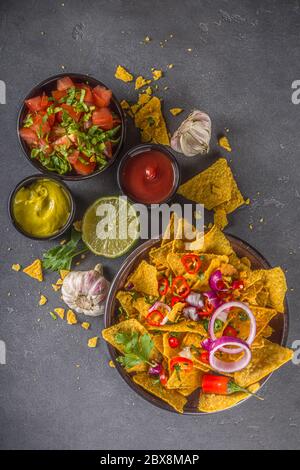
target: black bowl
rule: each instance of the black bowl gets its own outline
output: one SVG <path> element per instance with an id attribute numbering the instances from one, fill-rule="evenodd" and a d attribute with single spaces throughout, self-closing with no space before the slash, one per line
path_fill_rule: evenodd
<path id="1" fill-rule="evenodd" d="M 55 176 L 51 175 L 45 175 L 37 174 L 25 178 L 19 182 L 11 193 L 9 197 L 8 204 L 8 210 L 11 222 L 14 226 L 20 233 L 28 238 L 35 240 L 52 240 L 59 237 L 69 229 L 74 219 L 76 208 L 74 198 L 70 190 L 66 184 L 59 178 Z M 47 237 L 37 237 L 28 233 L 19 225 L 15 219 L 13 212 L 13 207 L 12 207 L 15 195 L 19 189 L 41 179 L 47 179 L 52 180 L 59 184 L 64 190 L 69 197 L 70 205 L 70 214 L 68 219 L 65 224 L 60 230 L 53 234 Z"/>
<path id="2" fill-rule="evenodd" d="M 113 281 L 110 288 L 106 303 L 104 320 L 105 328 L 111 327 L 118 322 L 118 313 L 117 315 L 118 304 L 116 296 L 118 290 L 123 289 L 128 277 L 143 259 L 148 260 L 149 251 L 153 248 L 157 248 L 161 243 L 161 239 L 149 239 L 133 251 L 126 259 L 120 268 Z M 132 380 L 132 374 L 128 374 L 116 359 L 121 354 L 113 346 L 107 343 L 108 350 L 117 370 L 124 381 L 141 397 L 157 407 L 168 411 L 175 412 L 174 408 L 156 396 L 145 390 Z M 235 236 L 227 234 L 226 235 L 238 257 L 247 256 L 250 260 L 252 265 L 252 269 L 269 269 L 271 266 L 265 258 L 255 249 L 247 243 Z M 289 313 L 287 301 L 285 299 L 285 313 L 276 315 L 271 321 L 270 324 L 274 331 L 272 335 L 269 339 L 274 342 L 284 346 L 286 345 L 289 325 Z M 229 409 L 208 413 L 198 411 L 199 388 L 188 397 L 188 401 L 184 409 L 184 414 L 195 415 L 202 415 L 214 413 L 220 413 Z M 273 373 L 273 372 L 260 381 L 260 388 L 263 386 Z M 250 394 L 248 397 L 231 407 L 232 408 L 239 406 L 251 398 Z"/>
<path id="3" fill-rule="evenodd" d="M 84 74 L 72 73 L 64 73 L 62 74 L 54 75 L 38 84 L 27 94 L 22 103 L 22 105 L 18 114 L 17 123 L 17 134 L 20 145 L 28 161 L 38 170 L 43 173 L 48 175 L 53 173 L 45 168 L 36 160 L 31 158 L 30 153 L 30 148 L 23 139 L 19 136 L 19 130 L 22 126 L 22 123 L 28 111 L 25 104 L 25 100 L 41 94 L 44 92 L 48 94 L 55 89 L 57 80 L 63 77 L 68 76 L 76 82 L 84 82 L 94 87 L 98 85 L 108 88 L 107 86 L 100 81 L 94 78 Z M 126 121 L 124 113 L 120 104 L 116 97 L 112 94 L 111 105 L 112 110 L 120 117 L 121 123 L 121 130 L 120 141 L 115 149 L 112 157 L 104 168 L 98 170 L 88 175 L 79 175 L 75 173 L 71 173 L 63 175 L 55 174 L 61 179 L 72 181 L 77 181 L 91 178 L 103 172 L 113 164 L 120 152 L 125 140 L 126 132 Z"/>
<path id="4" fill-rule="evenodd" d="M 137 199 L 131 194 L 126 191 L 122 183 L 122 174 L 124 167 L 126 163 L 129 159 L 147 151 L 154 150 L 158 151 L 162 153 L 169 158 L 172 164 L 174 173 L 174 179 L 172 191 L 170 193 L 164 200 L 159 201 L 159 204 L 170 202 L 170 201 L 176 193 L 180 183 L 180 169 L 177 161 L 174 155 L 168 148 L 163 145 L 159 144 L 150 144 L 141 144 L 134 147 L 130 149 L 125 153 L 120 162 L 118 167 L 117 174 L 117 178 L 119 187 L 123 194 L 125 194 L 131 202 L 136 203 L 142 203 L 147 206 L 151 206 L 151 203 L 145 203 Z"/>

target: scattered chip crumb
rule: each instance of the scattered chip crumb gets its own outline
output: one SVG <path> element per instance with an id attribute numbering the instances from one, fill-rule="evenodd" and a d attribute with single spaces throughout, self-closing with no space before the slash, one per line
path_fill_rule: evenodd
<path id="1" fill-rule="evenodd" d="M 81 325 L 82 328 L 86 330 L 88 330 L 90 327 L 90 323 L 88 322 L 82 322 Z"/>
<path id="2" fill-rule="evenodd" d="M 74 222 L 73 225 L 74 229 L 79 232 L 83 231 L 82 230 L 82 220 L 78 220 Z"/>
<path id="3" fill-rule="evenodd" d="M 150 41 L 152 40 L 150 36 L 145 36 L 144 41 L 146 43 L 152 42 Z"/>
<path id="4" fill-rule="evenodd" d="M 60 290 L 61 286 L 56 284 L 52 284 L 52 288 L 55 292 L 59 290 Z"/>
<path id="5" fill-rule="evenodd" d="M 21 265 L 17 263 L 18 264 L 12 264 L 11 269 L 17 272 L 21 270 Z"/>
<path id="6" fill-rule="evenodd" d="M 247 198 L 245 201 L 246 206 L 247 205 L 250 205 L 251 201 L 250 202 L 250 198 Z"/>
<path id="7" fill-rule="evenodd" d="M 39 301 L 39 305 L 42 306 L 46 304 L 48 300 L 49 299 L 45 298 L 47 297 L 42 294 L 40 297 Z"/>
<path id="8" fill-rule="evenodd" d="M 159 70 L 155 69 L 152 71 L 153 79 L 155 80 L 159 80 L 163 75 L 163 74 L 162 70 Z"/>
<path id="9" fill-rule="evenodd" d="M 78 321 L 76 315 L 72 310 L 68 310 L 66 316 L 67 314 L 67 322 L 70 326 L 71 325 L 77 324 Z"/>
<path id="10" fill-rule="evenodd" d="M 88 343 L 88 347 L 93 348 L 95 348 L 97 345 L 98 341 L 98 337 L 96 336 L 97 337 L 89 338 Z"/>
<path id="11" fill-rule="evenodd" d="M 116 367 L 113 361 L 111 359 L 109 362 L 109 366 L 112 368 L 116 368 Z"/>
<path id="12" fill-rule="evenodd" d="M 265 222 L 264 221 L 264 218 L 262 216 L 259 221 L 261 223 Z"/>
<path id="13" fill-rule="evenodd" d="M 221 136 L 218 140 L 218 142 L 219 146 L 223 148 L 229 152 L 233 151 L 232 150 L 232 149 L 229 142 L 228 138 L 225 136 Z"/>
<path id="14" fill-rule="evenodd" d="M 34 279 L 38 280 L 40 282 L 44 281 L 43 280 L 42 263 L 40 259 L 36 259 L 32 264 L 23 269 L 23 272 Z"/>
<path id="15" fill-rule="evenodd" d="M 168 69 L 172 69 L 174 66 L 174 64 L 168 64 L 167 68 L 168 66 Z"/>
<path id="16" fill-rule="evenodd" d="M 249 229 L 252 230 L 253 230 L 253 224 L 249 224 Z"/>
<path id="17" fill-rule="evenodd" d="M 65 311 L 65 309 L 63 308 L 55 308 L 54 311 L 61 319 L 64 319 Z"/>
<path id="18" fill-rule="evenodd" d="M 59 271 L 61 279 L 64 280 L 66 276 L 70 273 L 70 270 L 61 270 Z"/>
<path id="19" fill-rule="evenodd" d="M 135 88 L 136 90 L 141 88 L 146 85 L 149 85 L 151 82 L 152 81 L 144 78 L 145 77 L 139 76 L 136 79 L 135 84 Z"/>
<path id="20" fill-rule="evenodd" d="M 64 239 L 60 241 L 60 245 L 62 245 L 66 244 L 66 239 Z"/>
<path id="21" fill-rule="evenodd" d="M 115 74 L 115 78 L 116 78 L 124 82 L 131 82 L 133 79 L 133 75 L 124 68 L 123 66 L 119 65 L 116 70 Z"/>
<path id="22" fill-rule="evenodd" d="M 176 116 L 182 112 L 183 112 L 183 109 L 181 108 L 172 108 L 171 107 L 170 112 L 173 116 Z"/>

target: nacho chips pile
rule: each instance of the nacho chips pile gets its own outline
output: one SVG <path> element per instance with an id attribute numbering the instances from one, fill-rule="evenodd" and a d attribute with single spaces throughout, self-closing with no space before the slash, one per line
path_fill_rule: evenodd
<path id="1" fill-rule="evenodd" d="M 222 229 L 227 225 L 227 214 L 229 214 L 245 203 L 244 199 L 238 187 L 231 170 L 227 163 L 226 159 L 220 158 L 212 165 L 183 184 L 179 188 L 178 193 L 188 199 L 203 205 L 206 209 L 210 210 L 214 209 L 215 217 L 214 221 L 217 226 Z"/>
<path id="2" fill-rule="evenodd" d="M 291 359 L 292 351 L 270 341 L 273 330 L 269 323 L 275 316 L 284 314 L 284 299 L 287 288 L 284 274 L 280 267 L 267 270 L 252 270 L 249 259 L 238 257 L 225 235 L 215 226 L 205 234 L 202 246 L 193 251 L 187 251 L 187 247 L 192 247 L 193 242 L 175 239 L 179 227 L 186 227 L 186 222 L 180 218 L 175 228 L 175 217 L 173 217 L 160 245 L 150 250 L 147 259 L 141 261 L 129 276 L 123 289 L 117 293 L 118 313 L 115 326 L 103 330 L 103 336 L 120 354 L 118 361 L 132 377 L 133 381 L 145 390 L 166 402 L 178 412 L 182 413 L 191 395 L 199 397 L 198 409 L 202 412 L 211 412 L 229 408 L 259 389 L 259 381 Z M 208 331 L 209 316 L 199 316 L 193 319 L 185 314 L 186 303 L 184 299 L 176 296 L 174 289 L 174 279 L 178 279 L 187 284 L 191 292 L 202 294 L 210 290 L 209 281 L 210 276 L 215 270 L 220 270 L 225 281 L 230 285 L 238 279 L 243 287 L 230 292 L 233 299 L 246 303 L 250 308 L 256 320 L 256 337 L 251 346 L 252 358 L 249 364 L 243 369 L 231 375 L 233 381 L 245 390 L 233 393 L 229 395 L 205 394 L 201 391 L 202 378 L 205 373 L 219 373 L 212 370 L 202 345 L 203 341 L 209 336 Z M 231 310 L 225 322 L 219 321 L 216 336 L 220 337 L 228 326 L 234 328 L 240 338 L 246 340 L 249 334 L 250 321 L 243 311 L 236 308 Z M 199 271 L 192 273 L 192 269 L 188 270 L 182 259 L 188 253 L 196 256 L 193 258 L 201 261 Z M 224 200 L 219 204 L 230 204 L 224 198 L 233 197 L 228 188 L 219 188 L 219 197 Z M 239 358 L 239 354 L 228 354 L 217 352 L 223 360 L 234 361 Z M 209 201 L 209 208 L 217 201 L 218 197 Z M 197 243 L 197 232 L 194 237 Z"/>

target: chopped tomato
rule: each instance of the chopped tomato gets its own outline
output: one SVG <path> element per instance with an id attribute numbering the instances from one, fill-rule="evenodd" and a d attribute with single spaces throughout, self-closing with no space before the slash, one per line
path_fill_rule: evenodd
<path id="1" fill-rule="evenodd" d="M 21 128 L 19 132 L 22 139 L 26 140 L 25 141 L 28 145 L 37 144 L 38 142 L 38 138 L 36 132 L 30 128 L 23 128 L 25 127 Z"/>
<path id="2" fill-rule="evenodd" d="M 170 362 L 170 368 L 172 372 L 175 368 L 176 367 L 180 367 L 180 369 L 188 372 L 192 370 L 193 368 L 193 361 L 187 358 L 180 356 L 175 356 L 177 357 L 173 357 Z"/>
<path id="3" fill-rule="evenodd" d="M 28 108 L 31 112 L 38 112 L 48 107 L 48 97 L 44 94 L 41 96 L 37 96 L 24 101 L 26 102 L 25 103 Z"/>
<path id="4" fill-rule="evenodd" d="M 56 90 L 52 91 L 52 97 L 57 101 L 58 101 L 67 95 L 66 91 L 64 90 Z"/>
<path id="5" fill-rule="evenodd" d="M 85 89 L 85 91 L 84 102 L 90 105 L 93 105 L 94 103 L 94 97 L 91 89 L 89 85 L 83 83 L 77 85 L 78 88 Z"/>
<path id="6" fill-rule="evenodd" d="M 237 337 L 238 335 L 238 331 L 233 327 L 229 325 L 224 329 L 223 336 Z"/>
<path id="7" fill-rule="evenodd" d="M 74 83 L 70 77 L 67 76 L 62 78 L 57 81 L 57 89 L 60 91 L 66 90 L 74 86 L 75 86 Z"/>
<path id="8" fill-rule="evenodd" d="M 209 352 L 207 351 L 203 351 L 202 353 L 201 351 L 200 357 L 200 361 L 204 363 L 209 364 Z"/>
<path id="9" fill-rule="evenodd" d="M 43 152 L 44 154 L 49 155 L 53 150 L 52 146 L 44 139 L 42 137 L 39 141 L 39 147 Z"/>
<path id="10" fill-rule="evenodd" d="M 53 146 L 59 146 L 64 145 L 67 149 L 71 146 L 71 142 L 67 135 L 65 135 L 57 139 L 53 142 Z"/>
<path id="11" fill-rule="evenodd" d="M 108 130 L 112 129 L 113 125 L 113 119 L 111 111 L 107 108 L 104 107 L 93 112 L 92 117 L 93 126 L 94 125 L 96 125 L 100 127 L 104 130 Z"/>
<path id="12" fill-rule="evenodd" d="M 81 116 L 81 112 L 76 112 L 72 106 L 65 103 L 62 103 L 61 106 L 67 112 L 71 118 L 77 122 L 79 122 Z"/>
<path id="13" fill-rule="evenodd" d="M 170 347 L 175 349 L 175 348 L 179 347 L 180 342 L 178 338 L 174 336 L 170 336 L 168 340 L 169 344 Z"/>
<path id="14" fill-rule="evenodd" d="M 33 117 L 33 124 L 29 127 L 33 130 L 41 137 L 48 133 L 51 129 L 51 127 L 49 123 L 47 113 L 43 111 L 41 111 Z"/>
<path id="15" fill-rule="evenodd" d="M 92 91 L 95 103 L 100 108 L 109 106 L 112 95 L 112 91 L 102 86 L 98 85 Z"/>
<path id="16" fill-rule="evenodd" d="M 81 153 L 77 150 L 74 150 L 68 157 L 68 159 L 71 164 L 72 165 L 76 164 L 77 161 L 80 154 Z"/>
<path id="17" fill-rule="evenodd" d="M 55 140 L 59 137 L 61 137 L 65 135 L 66 134 L 66 130 L 62 127 L 56 124 L 52 127 L 50 135 L 51 140 Z"/>
<path id="18" fill-rule="evenodd" d="M 80 155 L 76 161 L 72 165 L 75 170 L 78 174 L 85 175 L 92 174 L 96 167 L 96 162 L 90 162 L 88 157 L 84 156 L 85 155 Z M 81 161 L 81 159 L 85 160 L 87 162 L 86 164 Z"/>

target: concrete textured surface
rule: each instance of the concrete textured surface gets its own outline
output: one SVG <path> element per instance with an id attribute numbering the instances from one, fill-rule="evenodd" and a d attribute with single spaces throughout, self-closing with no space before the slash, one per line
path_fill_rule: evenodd
<path id="1" fill-rule="evenodd" d="M 116 80 L 113 75 L 117 65 L 122 64 L 137 75 L 149 76 L 151 66 L 166 70 L 157 92 L 162 98 L 170 130 L 174 130 L 182 118 L 170 116 L 169 107 L 180 106 L 187 111 L 197 106 L 210 114 L 213 124 L 211 154 L 204 158 L 178 158 L 184 179 L 209 165 L 219 152 L 216 136 L 227 128 L 233 149 L 231 165 L 243 192 L 253 203 L 231 215 L 228 230 L 252 244 L 274 265 L 280 264 L 286 269 L 289 284 L 290 328 L 288 344 L 300 338 L 300 293 L 298 289 L 300 253 L 299 236 L 300 222 L 299 137 L 300 107 L 291 102 L 291 83 L 299 77 L 300 1 L 202 0 L 168 1 L 122 0 L 47 0 L 2 0 L 0 4 L 0 77 L 7 85 L 7 105 L 0 105 L 0 138 L 1 144 L 0 173 L 1 289 L 0 340 L 5 341 L 7 349 L 7 365 L 0 365 L 0 448 L 29 449 L 287 449 L 300 448 L 300 376 L 298 366 L 291 364 L 274 374 L 263 390 L 264 403 L 253 399 L 231 411 L 209 416 L 180 416 L 157 409 L 137 396 L 108 364 L 109 356 L 103 340 L 95 351 L 87 347 L 87 338 L 99 332 L 102 327 L 102 319 L 94 319 L 91 332 L 52 320 L 48 312 L 60 302 L 50 286 L 56 275 L 47 275 L 45 284 L 38 284 L 29 278 L 10 269 L 12 262 L 27 264 L 54 243 L 31 242 L 15 231 L 7 218 L 6 203 L 9 192 L 20 179 L 36 172 L 22 154 L 16 136 L 16 116 L 23 96 L 39 81 L 63 70 L 86 73 L 98 78 L 111 87 L 119 98 L 135 99 L 134 87 Z M 100 196 L 117 193 L 116 165 L 104 175 L 70 186 L 79 203 L 78 218 L 89 203 Z M 103 260 L 107 274 L 112 279 L 123 259 L 112 261 Z M 140 140 L 129 122 L 128 147 Z M 40 291 L 50 299 L 45 307 L 37 307 Z M 95 260 L 90 255 L 81 266 L 90 268 Z M 148 45 L 142 42 L 147 34 L 153 39 Z"/>

